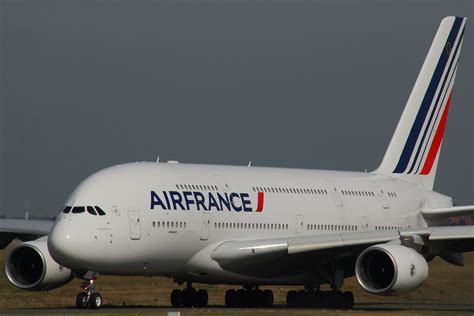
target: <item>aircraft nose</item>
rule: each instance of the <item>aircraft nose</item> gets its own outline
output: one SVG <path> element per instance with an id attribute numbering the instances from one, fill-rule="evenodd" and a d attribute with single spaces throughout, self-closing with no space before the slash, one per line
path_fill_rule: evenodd
<path id="1" fill-rule="evenodd" d="M 60 264 L 71 269 L 83 269 L 84 265 L 80 257 L 81 244 L 80 246 L 81 239 L 80 232 L 73 225 L 69 219 L 61 219 L 54 224 L 48 238 L 48 249 L 53 259 Z"/>

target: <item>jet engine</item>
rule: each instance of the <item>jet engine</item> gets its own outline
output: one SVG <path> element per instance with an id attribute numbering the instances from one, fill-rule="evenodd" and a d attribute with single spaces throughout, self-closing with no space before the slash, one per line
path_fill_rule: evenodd
<path id="1" fill-rule="evenodd" d="M 47 245 L 47 237 L 43 237 L 33 241 L 24 242 L 12 250 L 7 256 L 5 263 L 6 274 L 10 282 L 15 286 L 23 290 L 36 291 L 45 291 L 59 287 L 67 283 L 73 279 L 72 271 L 60 265 L 53 260 L 49 253 Z"/>
<path id="2" fill-rule="evenodd" d="M 428 276 L 428 265 L 423 256 L 413 249 L 399 244 L 380 244 L 369 247 L 361 253 L 357 259 L 355 271 L 358 282 L 369 293 L 381 295 L 393 295 L 414 290 L 423 284 Z"/>

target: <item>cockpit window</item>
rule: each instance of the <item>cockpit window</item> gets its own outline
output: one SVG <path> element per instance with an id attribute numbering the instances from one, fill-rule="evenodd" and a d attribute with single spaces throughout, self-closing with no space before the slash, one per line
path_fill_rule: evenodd
<path id="1" fill-rule="evenodd" d="M 96 211 L 95 210 L 92 206 L 87 206 L 87 212 L 93 215 L 97 215 Z"/>
<path id="2" fill-rule="evenodd" d="M 95 206 L 95 208 L 97 212 L 100 216 L 103 216 L 107 214 L 100 208 L 101 207 Z"/>
<path id="3" fill-rule="evenodd" d="M 107 214 L 99 207 L 97 206 L 94 207 L 92 206 L 75 206 L 73 207 L 69 206 L 65 206 L 62 211 L 62 213 L 73 213 L 77 214 L 79 213 L 83 213 L 87 211 L 90 214 L 96 216 L 98 215 L 103 216 Z"/>
<path id="4" fill-rule="evenodd" d="M 72 209 L 72 213 L 81 213 L 85 212 L 85 207 L 83 206 L 76 206 Z"/>

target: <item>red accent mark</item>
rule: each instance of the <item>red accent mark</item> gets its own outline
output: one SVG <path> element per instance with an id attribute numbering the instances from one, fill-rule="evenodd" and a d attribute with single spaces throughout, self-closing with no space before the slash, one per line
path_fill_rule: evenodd
<path id="1" fill-rule="evenodd" d="M 437 155 L 443 138 L 450 104 L 452 91 L 451 91 L 445 107 L 444 111 L 433 139 L 431 147 L 425 162 L 423 168 L 420 173 L 421 175 L 425 175 L 429 174 L 431 170 Z"/>
<path id="2" fill-rule="evenodd" d="M 256 212 L 261 212 L 263 211 L 264 203 L 264 192 L 258 192 L 258 199 Z"/>

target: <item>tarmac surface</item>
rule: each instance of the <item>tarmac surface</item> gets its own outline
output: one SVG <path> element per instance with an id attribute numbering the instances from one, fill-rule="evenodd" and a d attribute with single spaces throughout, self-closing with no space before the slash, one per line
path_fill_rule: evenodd
<path id="1" fill-rule="evenodd" d="M 56 314 L 79 313 L 119 313 L 138 313 L 142 314 L 147 313 L 163 313 L 179 311 L 183 313 L 192 311 L 209 312 L 252 311 L 250 310 L 270 312 L 274 311 L 283 312 L 287 311 L 306 310 L 316 311 L 318 309 L 289 309 L 284 305 L 264 309 L 260 308 L 253 309 L 245 308 L 228 308 L 224 306 L 213 306 L 205 308 L 196 309 L 190 308 L 157 307 L 149 306 L 111 306 L 107 305 L 98 310 L 84 309 L 86 310 L 79 310 L 73 307 L 69 308 L 60 308 L 52 309 L 48 308 L 14 309 L 0 309 L 0 315 L 31 314 Z M 456 304 L 404 303 L 364 303 L 354 305 L 353 311 L 405 311 L 409 310 L 414 311 L 431 311 L 462 312 L 474 312 L 474 304 Z"/>

